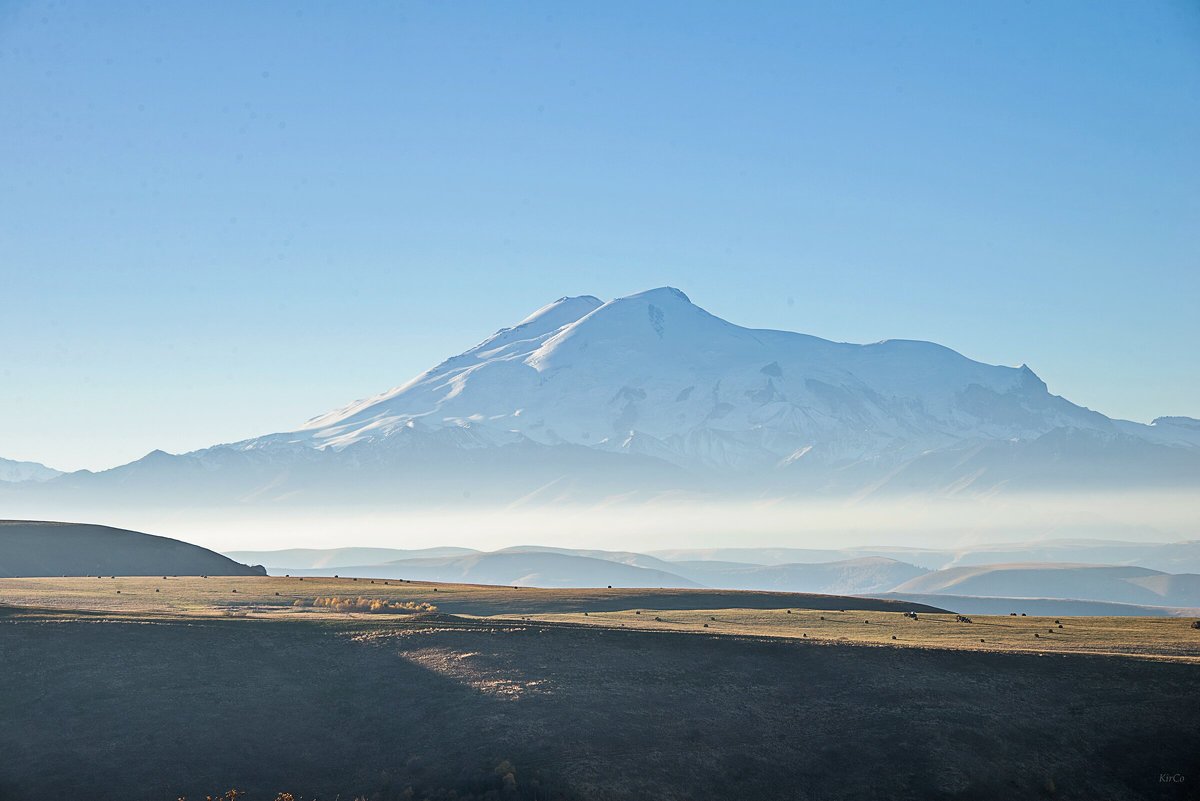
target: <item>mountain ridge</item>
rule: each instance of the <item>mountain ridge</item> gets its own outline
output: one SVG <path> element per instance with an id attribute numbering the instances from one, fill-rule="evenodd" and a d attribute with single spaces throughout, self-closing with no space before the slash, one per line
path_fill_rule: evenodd
<path id="1" fill-rule="evenodd" d="M 985 365 L 938 343 L 893 339 L 863 345 L 825 340 L 807 334 L 737 326 L 695 305 L 678 288 L 662 287 L 607 301 L 588 295 L 561 298 L 393 389 L 317 416 L 295 429 L 176 455 L 155 451 L 135 462 L 95 474 L 81 471 L 45 481 L 46 492 L 69 487 L 71 493 L 149 493 L 237 503 L 386 500 L 390 502 L 553 503 L 567 500 L 646 499 L 669 493 L 787 497 L 820 493 L 861 497 L 902 492 L 945 496 L 1062 489 L 1200 487 L 1200 426 L 1189 418 L 1161 417 L 1152 425 L 1114 420 L 1051 393 L 1031 368 Z"/>
<path id="2" fill-rule="evenodd" d="M 64 472 L 37 462 L 0 458 L 0 482 L 7 482 L 12 483 L 29 481 L 36 482 L 48 481 L 64 474 Z"/>

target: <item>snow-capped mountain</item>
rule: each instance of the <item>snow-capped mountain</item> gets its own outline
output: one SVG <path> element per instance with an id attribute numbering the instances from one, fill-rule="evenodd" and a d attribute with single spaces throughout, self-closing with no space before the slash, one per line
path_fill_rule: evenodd
<path id="1" fill-rule="evenodd" d="M 0 482 L 19 482 L 32 481 L 37 482 L 46 481 L 61 475 L 62 471 L 56 470 L 36 462 L 11 460 L 0 458 Z"/>
<path id="2" fill-rule="evenodd" d="M 446 438 L 465 448 L 529 441 L 545 445 L 572 444 L 619 452 L 638 452 L 680 464 L 731 470 L 784 466 L 801 460 L 835 464 L 871 459 L 899 463 L 930 451 L 974 440 L 1029 440 L 1060 428 L 1141 435 L 1156 441 L 1200 443 L 1200 429 L 1164 433 L 1157 427 L 1117 422 L 1048 393 L 1045 384 L 1029 369 L 983 365 L 935 343 L 893 340 L 867 345 L 837 343 L 797 333 L 741 328 L 703 311 L 677 289 L 660 288 L 604 303 L 592 296 L 561 299 L 399 387 L 316 418 L 297 431 L 242 443 L 237 447 L 252 448 L 283 442 L 338 449 L 357 443 L 400 441 L 416 432 L 448 431 Z"/>
<path id="3" fill-rule="evenodd" d="M 156 485 L 164 492 L 190 487 L 256 500 L 328 493 L 374 499 L 480 496 L 501 500 L 677 490 L 767 493 L 916 491 L 945 493 L 990 492 L 1000 488 L 1200 485 L 1200 421 L 1162 417 L 1152 425 L 1113 420 L 1054 395 L 1028 367 L 988 366 L 934 343 L 895 339 L 866 345 L 833 342 L 799 333 L 742 328 L 706 312 L 677 289 L 659 288 L 606 302 L 590 296 L 563 298 L 392 390 L 314 418 L 299 429 L 177 456 L 159 452 L 115 470 L 60 479 L 84 487 L 99 479 L 106 488 Z"/>

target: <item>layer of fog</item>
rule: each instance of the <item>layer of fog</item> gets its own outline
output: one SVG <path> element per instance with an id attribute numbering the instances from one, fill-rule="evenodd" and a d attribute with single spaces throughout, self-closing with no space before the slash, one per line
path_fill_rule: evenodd
<path id="1" fill-rule="evenodd" d="M 1070 538 L 1163 542 L 1200 538 L 1200 494 L 1158 493 L 1032 495 L 987 499 L 930 500 L 924 497 L 864 502 L 829 501 L 713 502 L 670 501 L 514 508 L 294 508 L 246 507 L 224 508 L 0 508 L 0 517 L 99 523 L 178 538 L 217 550 L 361 546 L 416 548 L 451 545 L 487 550 L 526 544 L 576 548 L 643 551 L 672 548 L 755 547 L 829 548 L 859 546 L 892 546 L 946 548 Z"/>

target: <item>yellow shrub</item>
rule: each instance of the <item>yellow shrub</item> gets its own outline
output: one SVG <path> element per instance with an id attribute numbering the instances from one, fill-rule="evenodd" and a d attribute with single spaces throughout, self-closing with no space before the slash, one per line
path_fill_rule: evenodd
<path id="1" fill-rule="evenodd" d="M 300 607 L 305 605 L 319 608 L 323 608 L 338 612 L 352 612 L 383 613 L 388 614 L 430 612 L 438 610 L 436 606 L 425 602 L 391 602 L 384 599 L 371 599 L 360 597 L 356 598 L 332 596 L 319 596 L 309 601 L 298 600 L 293 604 Z"/>

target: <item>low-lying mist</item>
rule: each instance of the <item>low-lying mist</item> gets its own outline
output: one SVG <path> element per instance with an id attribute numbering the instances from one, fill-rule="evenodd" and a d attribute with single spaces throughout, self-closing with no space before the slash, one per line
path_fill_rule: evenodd
<path id="1" fill-rule="evenodd" d="M 986 498 L 931 499 L 926 496 L 853 501 L 831 500 L 712 501 L 675 498 L 631 504 L 618 499 L 599 504 L 490 507 L 278 507 L 256 506 L 214 508 L 89 506 L 44 508 L 32 505 L 3 510 L 2 517 L 100 523 L 178 538 L 217 550 L 360 546 L 414 548 L 453 545 L 489 550 L 523 544 L 634 551 L 676 548 L 708 548 L 737 546 L 827 548 L 862 545 L 951 548 L 993 543 L 1075 538 L 1160 542 L 1200 538 L 1200 496 L 1176 492 L 1031 494 Z"/>

